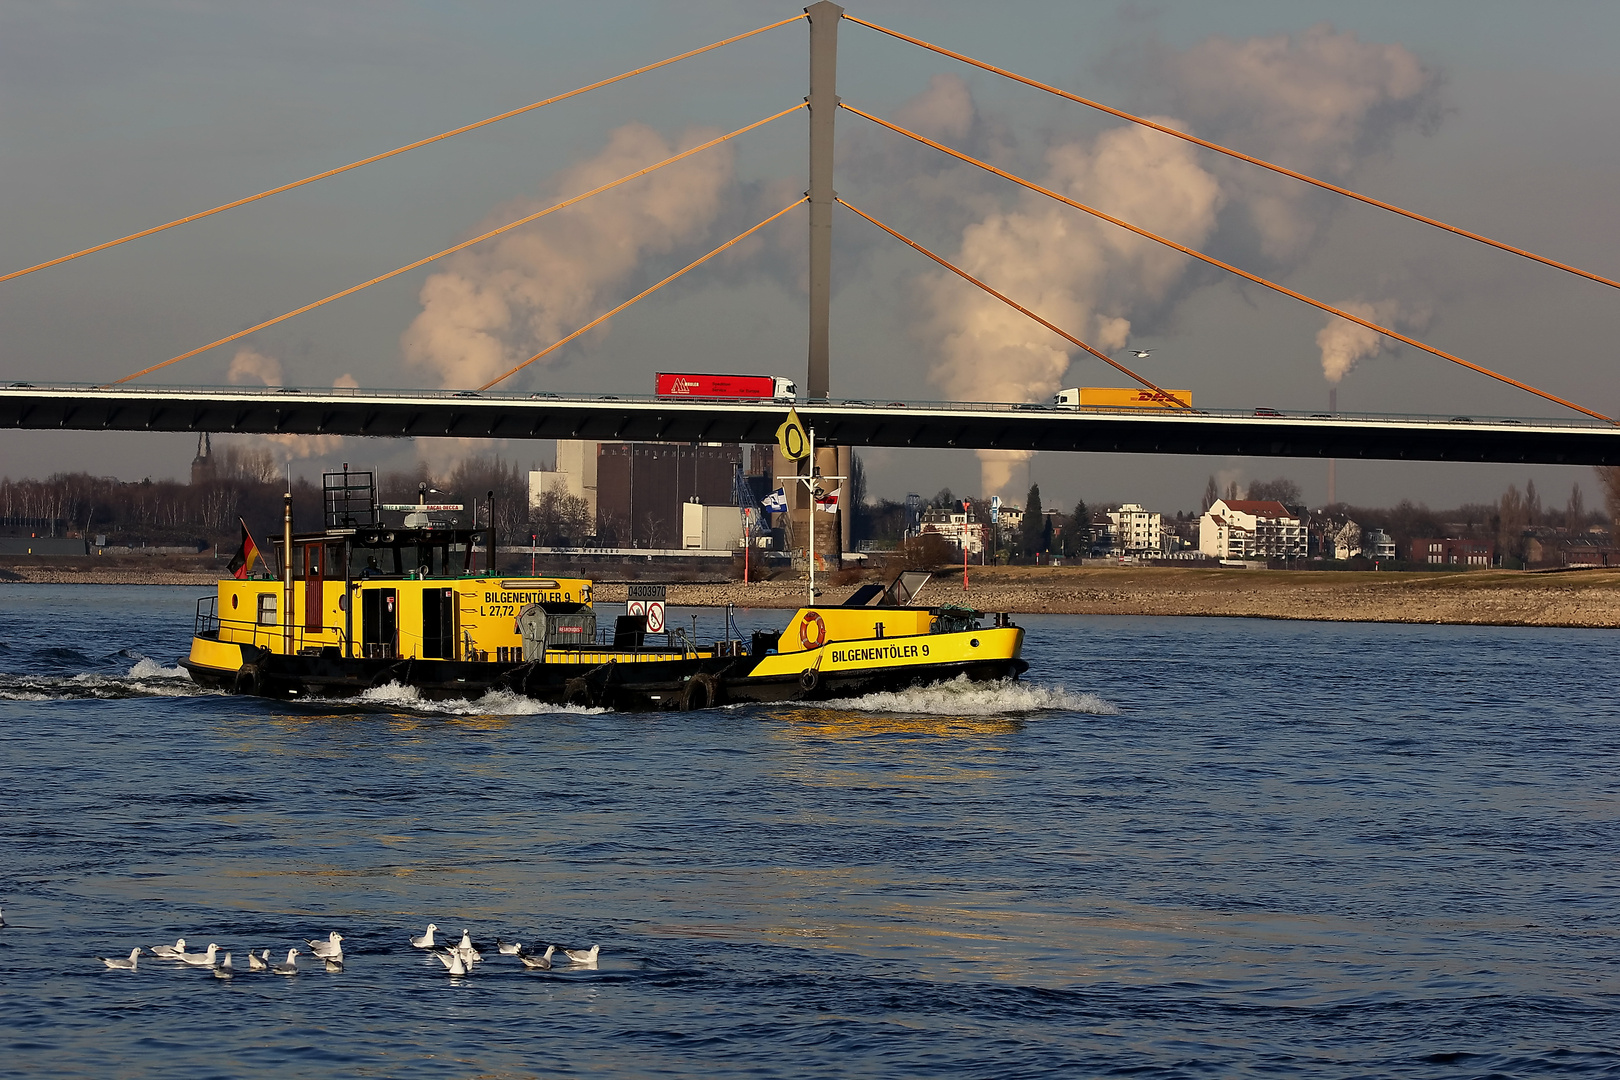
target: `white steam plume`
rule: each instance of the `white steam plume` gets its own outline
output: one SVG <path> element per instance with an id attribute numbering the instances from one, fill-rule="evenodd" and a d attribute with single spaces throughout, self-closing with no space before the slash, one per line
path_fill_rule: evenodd
<path id="1" fill-rule="evenodd" d="M 1152 71 L 1160 108 L 1174 115 L 1156 120 L 1319 175 L 1343 180 L 1366 155 L 1384 148 L 1396 130 L 1436 116 L 1438 77 L 1402 46 L 1371 44 L 1322 24 L 1297 35 L 1242 40 L 1214 37 L 1184 51 L 1160 48 L 1143 67 Z M 1306 255 L 1330 213 L 1307 186 L 1204 152 L 1182 141 L 1131 124 L 1104 132 L 1094 140 L 1056 143 L 1046 151 L 1044 185 L 1190 247 L 1238 246 L 1278 268 L 1294 265 Z M 964 229 L 956 264 L 1105 353 L 1126 345 L 1134 322 L 1162 318 L 1190 286 L 1187 257 L 1044 198 L 1022 195 L 1017 209 L 992 211 Z M 931 380 L 958 400 L 1041 401 L 1061 384 L 1076 353 L 1066 342 L 951 275 L 932 274 L 925 281 L 927 316 L 922 335 L 938 345 Z M 938 129 L 950 128 L 949 109 L 967 114 L 954 128 L 971 128 L 973 102 L 959 88 L 935 82 L 915 106 Z M 1024 454 L 984 450 L 980 455 L 986 494 L 1004 490 Z"/>
<path id="2" fill-rule="evenodd" d="M 1430 126 L 1437 120 L 1439 76 L 1403 45 L 1365 42 L 1324 22 L 1299 33 L 1237 40 L 1216 35 L 1180 52 L 1161 49 L 1150 66 L 1171 111 L 1193 123 L 1195 132 L 1243 151 L 1325 179 L 1345 180 L 1368 155 L 1384 151 L 1398 129 Z M 1336 204 L 1317 189 L 1232 159 L 1217 157 L 1211 162 L 1239 215 L 1252 230 L 1260 254 L 1274 267 L 1288 267 L 1304 256 Z"/>
<path id="3" fill-rule="evenodd" d="M 1029 195 L 1018 210 L 995 213 L 964 230 L 961 250 L 954 261 L 964 270 L 1104 352 L 1121 349 L 1129 339 L 1133 307 L 1162 300 L 1185 272 L 1187 257 L 1044 198 Z M 1200 244 L 1214 227 L 1222 196 L 1214 177 L 1198 165 L 1190 146 L 1140 127 L 1110 129 L 1090 144 L 1066 144 L 1049 149 L 1043 185 L 1189 245 Z M 1059 386 L 1075 351 L 1068 343 L 999 301 L 948 273 L 928 277 L 924 290 L 932 313 L 928 335 L 939 340 L 939 359 L 929 378 L 957 400 L 1034 401 L 1049 397 Z M 1009 484 L 1014 465 L 1028 456 L 982 450 L 983 492 L 998 494 Z"/>
<path id="4" fill-rule="evenodd" d="M 734 177 L 734 156 L 729 144 L 711 149 L 456 256 L 448 268 L 429 277 L 420 292 L 421 312 L 401 338 L 406 361 L 438 379 L 443 386 L 461 388 L 480 386 L 581 326 L 621 297 L 611 290 L 625 281 L 647 255 L 666 252 L 704 232 L 721 209 L 721 197 Z M 571 196 L 636 170 L 713 136 L 714 132 L 690 129 L 673 143 L 641 123 L 617 128 L 599 153 L 559 175 L 553 187 L 558 196 Z M 507 205 L 492 220 L 508 221 L 556 201 L 550 198 Z"/>
<path id="5" fill-rule="evenodd" d="M 247 444 L 271 450 L 280 461 L 290 457 L 302 459 L 317 457 L 336 452 L 342 443 L 342 436 L 290 434 L 246 435 Z M 258 383 L 268 387 L 284 385 L 283 366 L 278 359 L 248 348 L 241 348 L 234 356 L 227 372 L 227 381 L 234 385 L 249 385 Z M 358 388 L 358 382 L 352 375 L 346 373 L 334 379 L 333 388 Z"/>
<path id="6" fill-rule="evenodd" d="M 1398 342 L 1361 325 L 1330 314 L 1325 325 L 1316 335 L 1324 376 L 1330 384 L 1336 385 L 1362 360 L 1399 348 Z M 1429 315 L 1427 309 L 1410 307 L 1393 298 L 1372 302 L 1353 300 L 1342 301 L 1333 305 L 1349 313 L 1390 328 L 1405 331 L 1419 328 L 1427 323 Z"/>
<path id="7" fill-rule="evenodd" d="M 248 348 L 240 348 L 234 356 L 227 372 L 227 381 L 233 385 L 247 385 L 258 383 L 267 386 L 283 386 L 283 369 L 279 360 Z"/>

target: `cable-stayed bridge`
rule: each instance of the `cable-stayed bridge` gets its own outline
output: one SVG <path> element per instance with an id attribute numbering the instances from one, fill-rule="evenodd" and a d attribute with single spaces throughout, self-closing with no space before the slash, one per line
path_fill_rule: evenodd
<path id="1" fill-rule="evenodd" d="M 822 445 L 1580 464 L 1620 464 L 1620 425 L 1601 411 L 1433 345 L 1117 217 L 837 97 L 837 33 L 844 22 L 1200 148 L 1565 274 L 1620 290 L 1616 281 L 1201 138 L 847 13 L 831 0 L 821 0 L 795 15 L 521 107 L 0 276 L 1 283 L 207 218 L 390 158 L 803 22 L 809 29 L 809 94 L 800 102 L 783 102 L 751 123 L 440 250 L 103 384 L 0 385 L 0 425 L 11 428 L 404 437 L 467 437 L 674 441 L 766 441 L 791 403 L 784 401 L 688 401 L 618 395 L 564 396 L 518 391 L 518 375 L 631 306 L 805 205 L 810 233 L 806 395 L 794 402 Z M 833 130 L 839 114 L 930 149 L 944 162 L 972 166 L 1016 187 L 1308 306 L 1567 410 L 1568 420 L 1463 415 L 1389 416 L 1196 409 L 1015 296 L 963 269 L 834 191 Z M 808 186 L 805 195 L 480 385 L 423 390 L 155 386 L 150 376 L 183 372 L 182 363 L 525 226 L 797 113 L 806 110 L 809 130 Z M 875 402 L 840 400 L 831 390 L 831 238 L 836 216 L 846 227 L 875 228 L 1005 305 L 1172 406 L 1147 410 L 1067 409 L 1038 402 Z"/>
<path id="2" fill-rule="evenodd" d="M 833 401 L 797 403 L 798 414 L 824 440 L 846 447 L 908 447 L 1599 465 L 1620 463 L 1620 427 L 1596 421 L 1443 416 L 1299 415 L 1229 411 L 1087 409 L 1000 403 Z M 788 403 L 672 400 L 668 398 L 471 392 L 301 389 L 40 387 L 0 387 L 0 426 L 40 430 L 132 430 L 217 433 L 746 443 L 773 441 Z"/>

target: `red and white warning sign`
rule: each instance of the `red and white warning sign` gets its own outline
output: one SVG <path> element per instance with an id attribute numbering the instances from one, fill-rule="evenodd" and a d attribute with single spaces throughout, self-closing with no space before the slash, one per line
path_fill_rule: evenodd
<path id="1" fill-rule="evenodd" d="M 647 631 L 655 633 L 663 632 L 665 621 L 665 605 L 663 600 L 653 600 L 633 599 L 627 602 L 627 614 L 631 616 L 642 615 L 647 619 Z"/>

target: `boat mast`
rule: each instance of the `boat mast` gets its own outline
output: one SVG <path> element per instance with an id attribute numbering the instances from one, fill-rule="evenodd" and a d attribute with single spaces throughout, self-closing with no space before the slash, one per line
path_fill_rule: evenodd
<path id="1" fill-rule="evenodd" d="M 292 498 L 290 490 L 290 465 L 288 489 L 284 495 L 284 526 L 283 549 L 284 599 L 283 612 L 284 634 L 284 654 L 290 656 L 294 654 L 293 629 L 293 550 L 292 545 L 293 531 Z"/>

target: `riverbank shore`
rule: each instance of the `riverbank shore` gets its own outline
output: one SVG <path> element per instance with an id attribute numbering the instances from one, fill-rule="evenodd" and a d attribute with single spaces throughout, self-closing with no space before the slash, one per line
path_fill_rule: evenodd
<path id="1" fill-rule="evenodd" d="M 1620 628 L 1620 568 L 1544 573 L 1497 571 L 1410 573 L 1218 570 L 1170 568 L 1063 568 L 1019 566 L 971 568 L 966 592 L 958 569 L 940 573 L 928 584 L 918 601 L 931 604 L 964 604 L 986 611 L 1029 613 L 1248 617 L 1305 620 Z M 210 591 L 221 571 L 212 559 L 181 560 L 128 557 L 116 561 L 30 562 L 0 566 L 0 585 L 55 584 L 187 585 Z M 669 583 L 668 603 L 673 606 L 725 606 L 792 609 L 804 604 L 804 581 L 779 580 L 765 582 Z M 599 581 L 596 599 L 607 604 L 626 600 L 625 582 Z M 824 587 L 822 603 L 841 603 L 859 584 Z"/>
<path id="2" fill-rule="evenodd" d="M 967 604 L 980 610 L 1027 613 L 1248 617 L 1305 620 L 1620 628 L 1620 569 L 1539 573 L 1492 571 L 1433 573 L 1208 570 L 1198 569 L 1000 567 L 971 570 L 965 592 L 959 571 L 940 573 L 925 588 L 918 602 Z M 669 586 L 671 605 L 723 605 L 794 608 L 805 602 L 803 582 Z M 821 601 L 837 603 L 853 591 L 854 586 L 826 588 Z M 613 599 L 624 590 L 605 584 L 597 592 L 602 601 Z"/>

